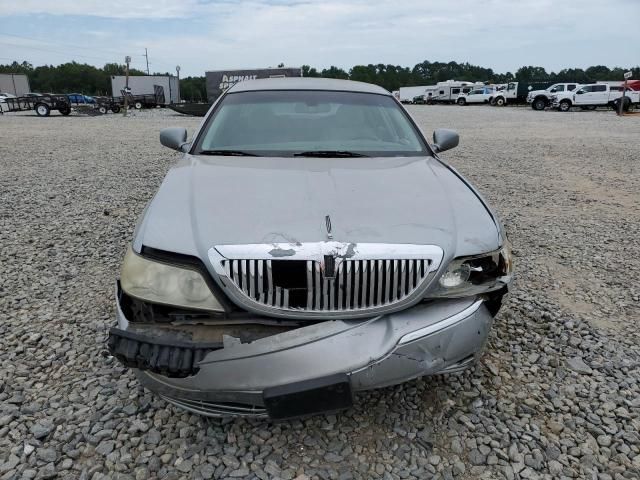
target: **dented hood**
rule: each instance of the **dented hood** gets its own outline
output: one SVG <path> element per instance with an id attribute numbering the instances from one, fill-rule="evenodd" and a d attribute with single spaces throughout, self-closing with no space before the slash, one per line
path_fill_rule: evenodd
<path id="1" fill-rule="evenodd" d="M 330 216 L 333 241 L 349 243 L 378 243 L 433 244 L 444 248 L 446 257 L 486 252 L 499 247 L 498 229 L 486 207 L 466 184 L 448 168 L 431 157 L 399 157 L 328 159 L 322 158 L 211 157 L 186 155 L 169 173 L 145 213 L 137 232 L 134 247 L 144 246 L 206 258 L 208 249 L 216 245 L 262 243 L 301 243 L 327 240 L 326 216 Z"/>

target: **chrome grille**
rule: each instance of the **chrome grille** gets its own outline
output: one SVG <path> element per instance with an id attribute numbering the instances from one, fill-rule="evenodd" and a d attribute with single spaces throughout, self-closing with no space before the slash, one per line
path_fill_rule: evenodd
<path id="1" fill-rule="evenodd" d="M 432 272 L 431 263 L 429 259 L 386 259 L 344 260 L 336 264 L 334 277 L 325 276 L 322 262 L 314 260 L 298 260 L 305 267 L 306 279 L 305 284 L 290 288 L 283 287 L 279 278 L 274 278 L 274 270 L 277 262 L 291 262 L 291 260 L 251 259 L 223 259 L 222 264 L 227 278 L 248 298 L 262 305 L 286 310 L 316 312 L 339 312 L 365 310 L 392 305 L 405 299 L 417 290 Z"/>

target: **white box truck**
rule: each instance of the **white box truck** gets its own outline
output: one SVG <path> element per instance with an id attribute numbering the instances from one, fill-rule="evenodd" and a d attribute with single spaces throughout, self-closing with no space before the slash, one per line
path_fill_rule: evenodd
<path id="1" fill-rule="evenodd" d="M 160 105 L 164 105 L 172 103 L 178 103 L 180 99 L 178 77 L 171 75 L 148 75 L 143 76 L 129 76 L 129 86 L 131 95 L 135 96 L 140 95 L 154 95 L 158 98 L 156 104 Z M 126 76 L 111 76 L 112 94 L 115 97 L 123 96 L 121 92 L 125 89 L 126 81 Z"/>

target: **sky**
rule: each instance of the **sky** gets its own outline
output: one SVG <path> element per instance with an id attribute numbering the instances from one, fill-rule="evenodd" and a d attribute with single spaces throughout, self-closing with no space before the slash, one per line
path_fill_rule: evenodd
<path id="1" fill-rule="evenodd" d="M 0 0 L 0 63 L 25 60 L 35 65 L 64 63 L 73 60 L 98 66 L 113 62 L 123 63 L 126 55 L 132 56 L 132 67 L 145 70 L 145 47 L 148 51 L 151 72 L 174 72 L 177 65 L 181 67 L 180 76 L 200 76 L 209 70 L 262 67 L 310 65 L 320 69 L 334 65 L 347 69 L 356 64 L 383 63 L 412 67 L 423 60 L 466 62 L 492 68 L 497 72 L 515 71 L 522 65 L 543 66 L 550 72 L 571 67 L 585 68 L 594 65 L 630 67 L 640 65 L 640 0 L 455 0 L 219 0 Z"/>

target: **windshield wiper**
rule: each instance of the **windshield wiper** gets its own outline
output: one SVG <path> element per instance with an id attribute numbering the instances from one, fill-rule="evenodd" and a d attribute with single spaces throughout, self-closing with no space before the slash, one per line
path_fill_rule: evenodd
<path id="1" fill-rule="evenodd" d="M 225 156 L 259 156 L 255 154 L 248 152 L 237 150 L 228 150 L 221 149 L 217 150 L 201 150 L 198 154 L 202 155 Z"/>
<path id="2" fill-rule="evenodd" d="M 338 158 L 361 157 L 367 157 L 367 155 L 349 151 L 329 150 L 318 150 L 316 151 L 305 151 L 293 154 L 294 157 L 329 157 Z"/>

